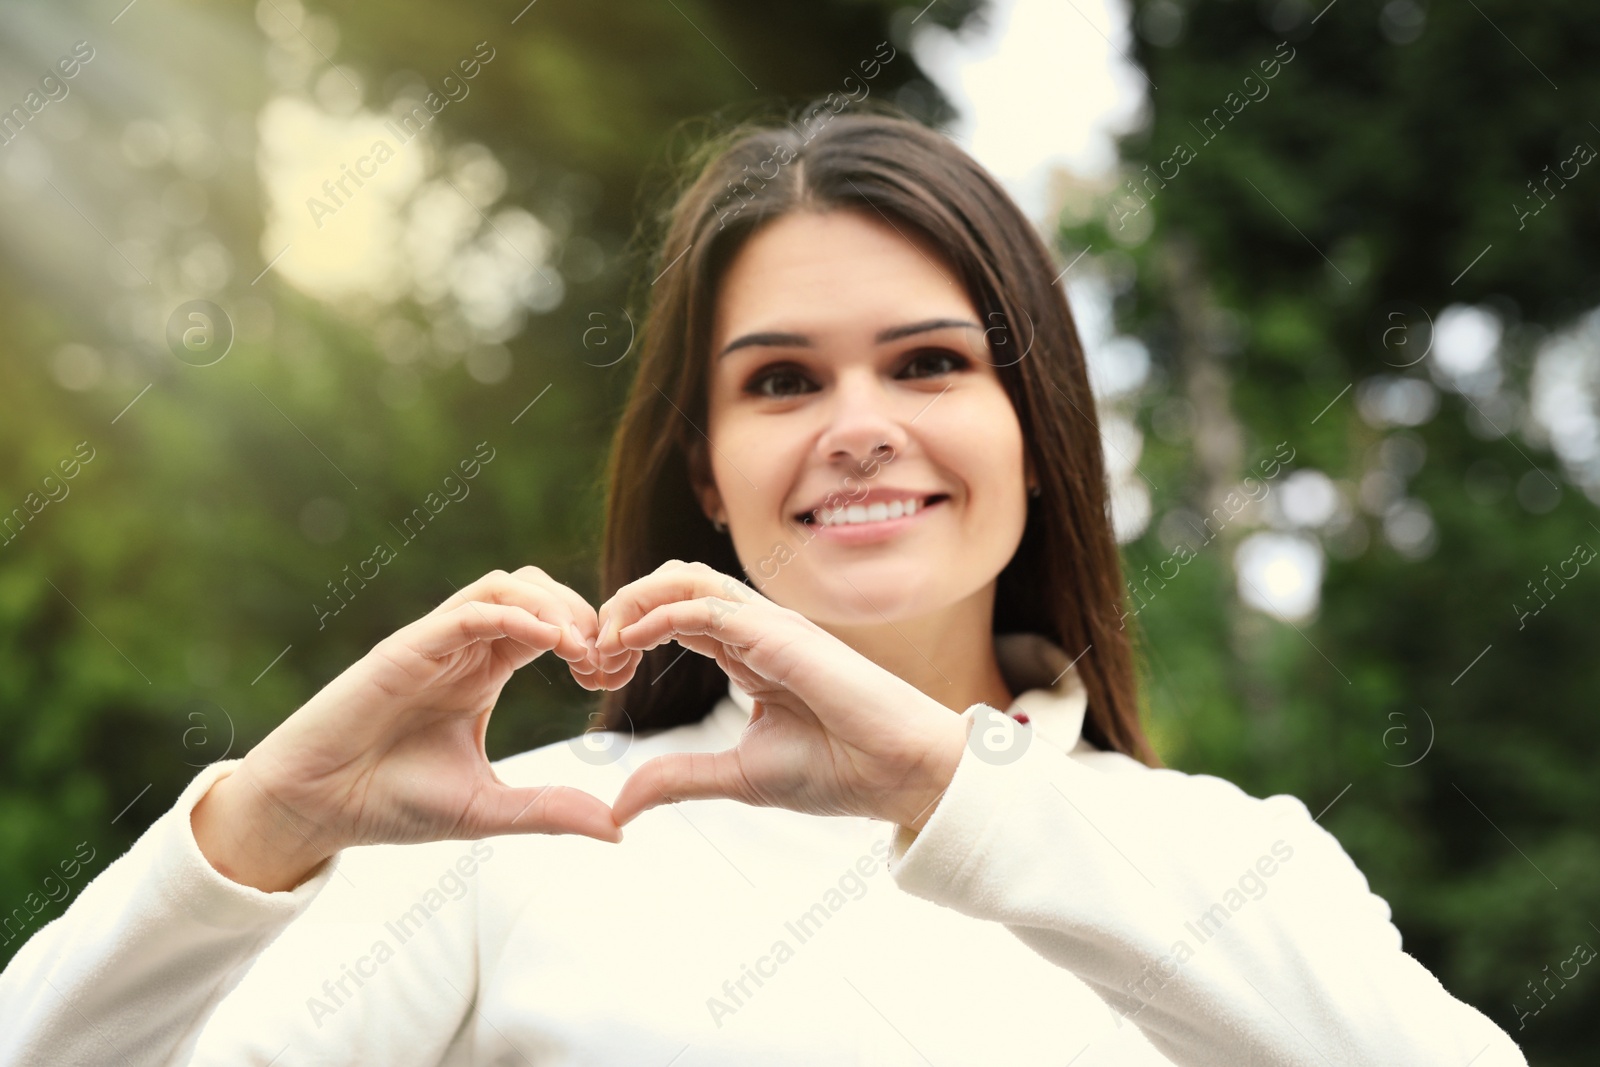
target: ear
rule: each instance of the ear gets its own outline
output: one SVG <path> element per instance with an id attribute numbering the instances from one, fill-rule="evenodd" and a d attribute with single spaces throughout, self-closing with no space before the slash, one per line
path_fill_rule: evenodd
<path id="1" fill-rule="evenodd" d="M 702 437 L 690 444 L 687 451 L 688 468 L 692 488 L 708 521 L 715 521 L 722 517 L 722 503 L 710 467 L 706 443 Z"/>

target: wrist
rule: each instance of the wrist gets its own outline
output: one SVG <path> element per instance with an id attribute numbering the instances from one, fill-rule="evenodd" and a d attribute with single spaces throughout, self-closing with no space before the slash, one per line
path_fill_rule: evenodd
<path id="1" fill-rule="evenodd" d="M 899 812 L 892 820 L 914 833 L 920 832 L 946 793 L 966 747 L 968 723 L 958 715 L 940 705 L 935 728 L 931 731 L 930 742 L 919 769 L 916 786 L 904 791 Z"/>
<path id="2" fill-rule="evenodd" d="M 312 875 L 330 855 L 309 838 L 310 829 L 273 803 L 250 778 L 248 768 L 242 763 L 217 780 L 196 804 L 190 815 L 191 828 L 200 851 L 212 868 L 230 880 L 268 893 L 292 890 Z"/>

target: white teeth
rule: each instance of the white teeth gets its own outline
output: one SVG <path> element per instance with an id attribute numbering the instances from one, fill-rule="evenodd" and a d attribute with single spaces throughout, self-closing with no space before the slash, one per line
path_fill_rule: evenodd
<path id="1" fill-rule="evenodd" d="M 823 526 L 877 522 L 914 515 L 921 505 L 918 499 L 912 498 L 901 501 L 875 502 L 870 505 L 851 505 L 826 511 L 818 511 L 816 525 Z"/>

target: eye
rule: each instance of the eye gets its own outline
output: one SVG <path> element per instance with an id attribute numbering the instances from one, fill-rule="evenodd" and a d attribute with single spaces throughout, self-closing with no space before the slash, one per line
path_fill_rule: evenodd
<path id="1" fill-rule="evenodd" d="M 776 393 L 763 387 L 770 382 L 804 382 L 808 381 L 799 368 L 793 365 L 780 365 L 766 368 L 754 376 L 746 383 L 744 390 L 747 394 L 770 398 L 778 398 L 798 395 L 780 388 Z"/>
<path id="2" fill-rule="evenodd" d="M 937 366 L 942 363 L 949 365 L 950 370 L 960 370 L 971 366 L 971 361 L 951 350 L 942 348 L 932 348 L 917 351 L 904 367 L 907 370 L 920 366 Z"/>

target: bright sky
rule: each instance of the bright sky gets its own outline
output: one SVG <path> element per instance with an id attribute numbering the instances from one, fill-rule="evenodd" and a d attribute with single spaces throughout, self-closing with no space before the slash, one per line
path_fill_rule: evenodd
<path id="1" fill-rule="evenodd" d="M 990 24 L 980 33 L 960 37 L 931 22 L 916 24 L 911 47 L 918 61 L 963 114 L 948 132 L 1004 184 L 1032 219 L 1041 220 L 1046 211 L 1046 176 L 1051 165 L 1064 165 L 1086 176 L 1110 171 L 1117 160 L 1111 135 L 1136 123 L 1144 106 L 1147 84 L 1142 74 L 1124 58 L 1131 46 L 1127 5 L 1121 0 L 992 0 Z"/>

